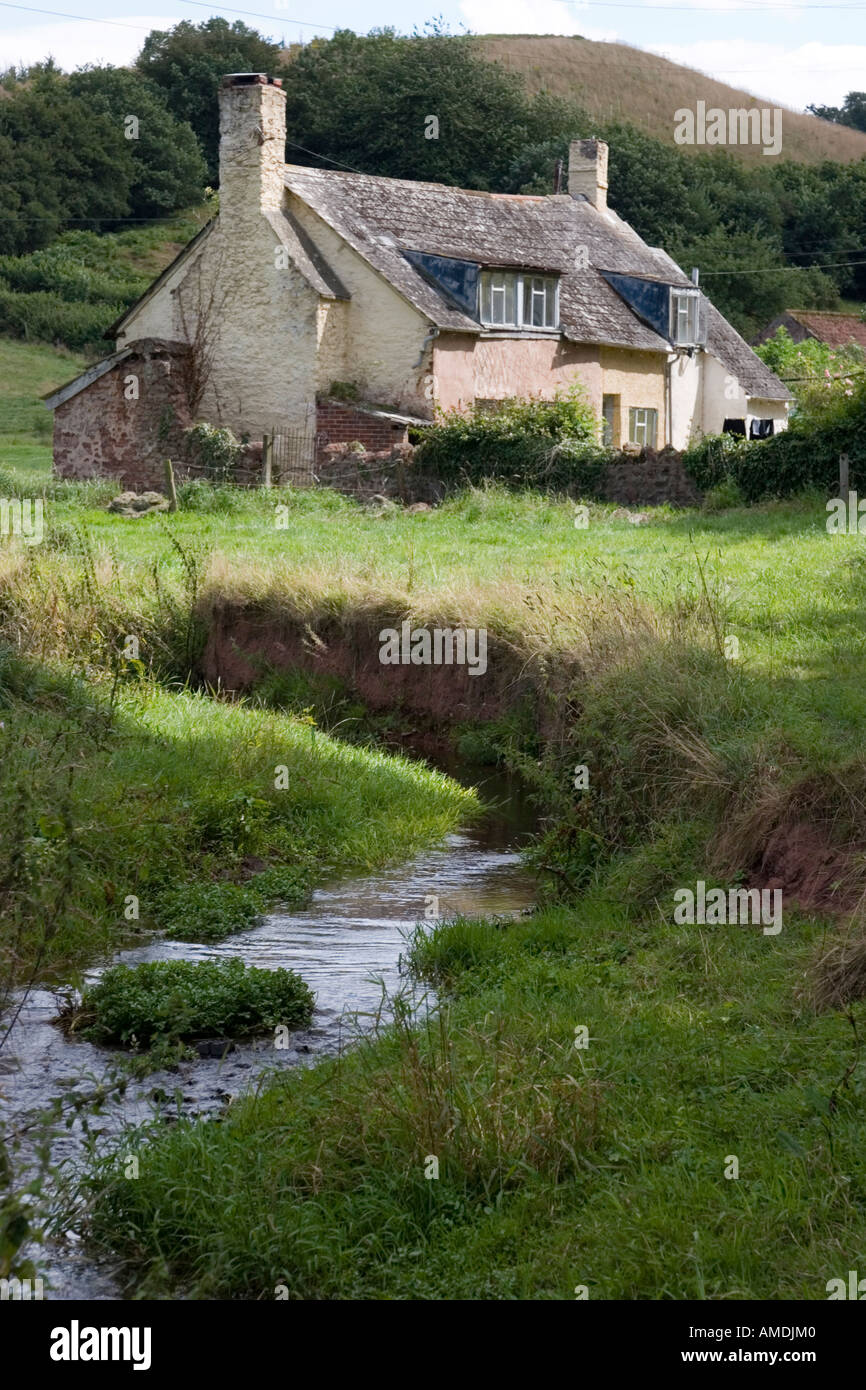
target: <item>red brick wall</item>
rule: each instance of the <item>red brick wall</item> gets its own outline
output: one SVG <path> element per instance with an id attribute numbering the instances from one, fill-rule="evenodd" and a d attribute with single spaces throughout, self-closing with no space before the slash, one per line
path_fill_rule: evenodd
<path id="1" fill-rule="evenodd" d="M 407 439 L 407 427 L 361 410 L 353 406 L 333 401 L 325 401 L 317 404 L 318 463 L 324 459 L 323 450 L 330 444 L 360 441 L 370 453 L 375 453 L 390 449 L 394 444 L 405 443 Z"/>

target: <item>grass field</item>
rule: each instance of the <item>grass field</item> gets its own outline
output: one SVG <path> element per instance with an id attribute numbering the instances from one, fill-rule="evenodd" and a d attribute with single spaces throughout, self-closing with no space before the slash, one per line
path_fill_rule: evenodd
<path id="1" fill-rule="evenodd" d="M 595 41 L 576 36 L 538 35 L 483 35 L 478 40 L 483 55 L 522 75 L 530 90 L 546 90 L 572 98 L 600 120 L 622 119 L 638 126 L 656 138 L 673 144 L 674 114 L 680 108 L 695 109 L 696 100 L 705 100 L 707 107 L 746 108 L 768 104 L 765 95 L 736 88 L 650 52 L 620 43 Z M 849 161 L 862 158 L 866 150 L 866 134 L 787 108 L 784 112 L 784 157 L 809 164 L 829 160 Z M 733 157 L 749 161 L 762 160 L 759 146 L 731 146 Z"/>
<path id="2" fill-rule="evenodd" d="M 539 801 L 544 831 L 533 853 L 548 891 L 542 911 L 520 922 L 446 922 L 414 946 L 414 968 L 440 992 L 441 1012 L 419 1031 L 399 1014 L 392 1032 L 336 1061 L 288 1075 L 214 1124 L 183 1122 L 150 1133 L 136 1181 L 120 1177 L 113 1157 L 94 1170 L 77 1216 L 86 1235 L 127 1258 L 133 1295 L 247 1298 L 571 1299 L 583 1287 L 591 1298 L 824 1299 L 827 1281 L 866 1261 L 863 1025 L 866 761 L 862 752 L 866 556 L 860 536 L 828 536 L 822 497 L 723 512 L 651 510 L 644 525 L 593 505 L 587 530 L 574 526 L 574 504 L 494 489 L 468 491 L 429 513 L 363 507 L 332 494 L 199 491 L 175 517 L 123 520 L 103 510 L 112 487 L 53 483 L 44 468 L 45 445 L 23 428 L 20 446 L 43 450 L 26 469 L 2 457 L 6 490 L 45 497 L 46 531 L 41 545 L 3 541 L 0 565 L 3 820 L 0 859 L 6 965 L 62 975 L 129 934 L 119 908 L 129 891 L 143 900 L 141 928 L 232 929 L 274 896 L 302 894 L 322 871 L 360 869 L 411 853 L 475 811 L 475 798 L 439 774 L 371 747 L 349 747 L 314 724 L 302 681 L 296 697 L 238 704 L 185 685 L 217 608 L 309 630 L 338 619 L 350 636 L 382 613 L 484 626 L 532 687 L 531 721 L 476 730 L 478 740 L 522 771 Z M 687 926 L 673 921 L 674 890 L 697 882 L 734 887 L 761 875 L 784 882 L 784 927 L 776 936 L 749 925 Z M 35 358 L 47 390 L 66 359 Z M 128 634 L 140 640 L 140 666 L 121 655 Z M 274 788 L 275 764 L 290 766 L 289 791 Z M 589 788 L 575 791 L 575 765 L 589 768 Z"/>

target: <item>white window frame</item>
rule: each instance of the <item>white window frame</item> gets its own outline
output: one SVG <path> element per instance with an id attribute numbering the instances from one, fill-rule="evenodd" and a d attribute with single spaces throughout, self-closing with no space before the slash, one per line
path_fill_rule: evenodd
<path id="1" fill-rule="evenodd" d="M 697 345 L 699 312 L 699 291 L 671 287 L 670 296 L 670 311 L 669 324 L 671 341 L 676 346 L 692 347 Z"/>
<path id="2" fill-rule="evenodd" d="M 559 277 L 531 272 L 491 269 L 482 271 L 479 282 L 479 318 L 483 327 L 494 330 L 556 331 L 559 326 Z M 543 323 L 533 323 L 534 312 L 540 304 Z M 509 299 L 513 305 L 513 318 L 507 318 Z M 501 309 L 502 316 L 499 320 L 493 316 L 497 306 Z"/>
<path id="3" fill-rule="evenodd" d="M 629 407 L 629 442 L 642 447 L 656 448 L 658 424 L 658 412 L 656 408 L 642 407 Z"/>

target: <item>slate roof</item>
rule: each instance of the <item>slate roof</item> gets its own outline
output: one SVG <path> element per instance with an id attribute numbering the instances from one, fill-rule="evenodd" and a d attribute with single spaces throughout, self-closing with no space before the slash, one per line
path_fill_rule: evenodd
<path id="1" fill-rule="evenodd" d="M 857 316 L 839 313 L 814 311 L 790 310 L 785 314 L 796 321 L 814 337 L 831 347 L 844 347 L 852 343 L 866 348 L 866 323 Z"/>
<path id="2" fill-rule="evenodd" d="M 441 185 L 287 164 L 285 187 L 318 215 L 439 329 L 478 334 L 480 325 L 442 293 L 401 253 L 410 250 L 488 265 L 554 272 L 560 276 L 561 333 L 571 341 L 668 353 L 671 344 L 637 316 L 602 276 L 603 271 L 639 276 L 686 288 L 692 283 L 663 250 L 649 247 L 611 208 L 600 212 L 583 197 L 507 195 L 464 190 Z M 735 375 L 747 395 L 771 399 L 791 399 L 790 393 L 708 301 L 708 349 Z M 586 247 L 587 268 L 576 268 L 579 247 Z"/>

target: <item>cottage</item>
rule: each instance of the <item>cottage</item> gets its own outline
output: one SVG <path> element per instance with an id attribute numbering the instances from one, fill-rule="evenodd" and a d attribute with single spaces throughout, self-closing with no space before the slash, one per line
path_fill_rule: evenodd
<path id="1" fill-rule="evenodd" d="M 791 309 L 777 316 L 767 325 L 756 341 L 762 343 L 772 338 L 780 327 L 784 327 L 796 344 L 809 339 L 819 341 L 832 348 L 844 348 L 854 346 L 866 349 L 866 321 L 858 315 L 845 313 L 816 310 L 797 310 Z"/>
<path id="2" fill-rule="evenodd" d="M 55 412 L 55 466 L 57 473 L 116 472 L 130 486 L 158 483 L 157 456 L 190 418 L 204 418 L 255 439 L 273 431 L 296 432 L 311 442 L 360 440 L 375 447 L 404 436 L 407 423 L 516 396 L 552 396 L 581 381 L 611 445 L 679 448 L 735 419 L 768 433 L 786 426 L 789 393 L 699 290 L 697 271 L 688 278 L 662 249 L 649 247 L 607 204 L 607 146 L 599 140 L 574 141 L 569 152 L 568 193 L 534 196 L 500 195 L 285 163 L 285 95 L 280 81 L 257 73 L 224 77 L 220 92 L 220 213 L 183 251 L 134 306 L 109 329 L 116 352 L 46 399 Z M 147 381 L 131 393 L 136 363 L 147 365 Z"/>

